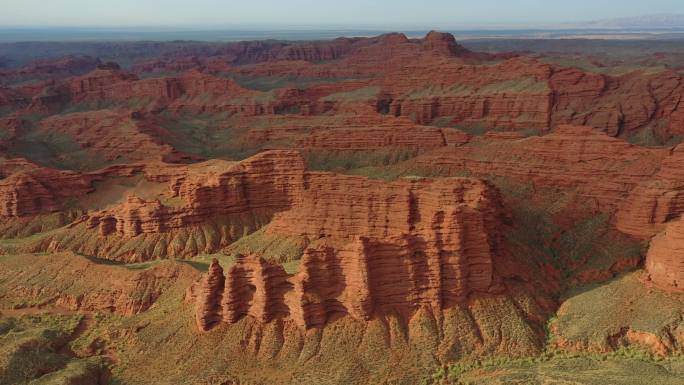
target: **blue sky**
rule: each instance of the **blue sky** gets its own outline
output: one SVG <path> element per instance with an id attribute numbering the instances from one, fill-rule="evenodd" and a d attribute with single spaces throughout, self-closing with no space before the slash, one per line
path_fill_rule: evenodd
<path id="1" fill-rule="evenodd" d="M 500 26 L 551 25 L 555 23 L 602 19 L 660 13 L 684 13 L 684 0 L 424 0 L 376 0 L 364 1 L 356 0 L 318 1 L 294 0 L 145 0 L 0 0 L 0 27 L 23 26 L 82 26 L 86 27 L 169 26 L 208 27 L 273 26 L 378 27 L 391 26 L 425 28 L 446 28 Z"/>

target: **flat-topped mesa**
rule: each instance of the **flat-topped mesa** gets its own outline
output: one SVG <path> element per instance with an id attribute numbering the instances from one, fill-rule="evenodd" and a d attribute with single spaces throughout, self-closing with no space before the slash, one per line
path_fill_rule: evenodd
<path id="1" fill-rule="evenodd" d="M 381 292 L 385 286 L 391 292 L 397 288 L 391 286 L 397 277 L 401 277 L 407 282 L 413 282 L 414 286 L 401 288 L 400 293 L 388 296 L 397 301 L 397 295 L 404 297 L 398 303 L 384 303 L 385 295 L 378 294 L 370 300 L 379 308 L 396 306 L 410 308 L 416 303 L 441 308 L 462 300 L 472 291 L 488 291 L 496 286 L 491 260 L 498 241 L 497 229 L 501 216 L 497 191 L 487 183 L 476 179 L 452 178 L 437 180 L 415 179 L 388 183 L 356 177 L 311 173 L 307 175 L 307 188 L 293 204 L 292 209 L 278 214 L 266 230 L 274 234 L 304 236 L 310 239 L 327 238 L 339 247 L 337 258 L 342 262 L 349 258 L 362 260 L 375 289 Z M 417 279 L 415 273 L 424 277 Z"/>
<path id="2" fill-rule="evenodd" d="M 471 210 L 475 210 L 492 214 L 498 207 L 498 192 L 485 181 L 468 178 L 449 178 L 437 180 L 417 178 L 406 178 L 392 183 L 355 176 L 339 175 L 323 172 L 307 172 L 305 181 L 306 188 L 294 198 L 291 210 L 277 213 L 269 227 L 268 232 L 281 235 L 303 235 L 313 239 L 328 237 L 335 240 L 349 240 L 355 237 L 368 237 L 378 239 L 400 237 L 406 234 L 421 232 L 430 233 L 432 237 L 439 237 L 433 231 L 452 230 L 443 225 L 451 224 L 452 216 Z"/>
<path id="3" fill-rule="evenodd" d="M 664 231 L 652 239 L 646 259 L 646 269 L 652 282 L 661 287 L 668 290 L 684 291 L 684 220 L 680 219 L 669 223 Z"/>
<path id="4" fill-rule="evenodd" d="M 332 317 L 342 315 L 365 321 L 378 314 L 400 314 L 407 319 L 422 307 L 438 311 L 463 303 L 471 293 L 499 293 L 503 289 L 494 271 L 492 260 L 497 252 L 501 214 L 497 191 L 486 182 L 467 178 L 448 178 L 439 180 L 409 179 L 389 183 L 360 177 L 336 175 L 325 173 L 308 173 L 305 182 L 305 189 L 297 196 L 290 209 L 277 214 L 266 231 L 281 236 L 303 236 L 313 240 L 326 239 L 322 245 L 306 250 L 296 275 L 288 276 L 280 265 L 267 262 L 256 256 L 240 257 L 227 275 L 220 313 L 225 322 L 232 323 L 247 315 L 265 323 L 277 317 L 289 318 L 302 328 L 321 327 Z M 202 312 L 202 303 L 197 302 L 198 312 Z"/>
<path id="5" fill-rule="evenodd" d="M 402 33 L 394 32 L 383 34 L 377 37 L 380 44 L 405 44 L 410 42 L 406 35 Z"/>
<path id="6" fill-rule="evenodd" d="M 432 30 L 426 35 L 421 44 L 423 49 L 430 52 L 441 54 L 447 56 L 457 56 L 470 53 L 472 52 L 457 43 L 453 35 L 449 33 L 440 32 Z"/>
<path id="7" fill-rule="evenodd" d="M 336 60 L 342 57 L 352 49 L 353 40 L 346 38 L 338 38 L 330 41 L 321 41 L 299 44 L 292 44 L 283 46 L 275 55 L 275 60 L 318 62 Z"/>
<path id="8" fill-rule="evenodd" d="M 173 186 L 174 192 L 182 203 L 177 206 L 167 206 L 158 201 L 148 201 L 130 195 L 125 202 L 117 206 L 90 215 L 86 220 L 88 229 L 98 227 L 101 235 L 105 236 L 115 231 L 125 237 L 134 237 L 140 234 L 152 234 L 163 233 L 201 223 L 216 216 L 263 211 L 273 212 L 287 209 L 294 196 L 303 185 L 304 161 L 297 151 L 266 151 L 239 163 L 211 161 L 203 168 L 197 167 Z"/>
<path id="9" fill-rule="evenodd" d="M 381 74 L 389 68 L 398 69 L 410 64 L 434 66 L 435 63 L 444 63 L 462 56 L 470 59 L 472 52 L 458 45 L 452 35 L 433 31 L 423 39 L 408 39 L 403 33 L 390 33 L 364 40 L 338 63 L 331 64 L 330 68 L 341 73 L 352 73 Z M 488 54 L 480 54 L 485 58 Z"/>

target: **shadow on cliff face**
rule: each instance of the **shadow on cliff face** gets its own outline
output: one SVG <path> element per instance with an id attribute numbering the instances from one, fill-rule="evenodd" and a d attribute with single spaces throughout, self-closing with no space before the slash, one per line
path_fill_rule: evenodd
<path id="1" fill-rule="evenodd" d="M 610 220 L 612 213 L 599 211 L 587 200 L 579 197 L 576 192 L 546 189 L 536 189 L 530 185 L 512 181 L 506 178 L 494 178 L 493 180 L 501 192 L 504 206 L 511 212 L 511 226 L 506 231 L 505 237 L 514 256 L 526 256 L 533 262 L 557 294 L 565 289 L 585 283 L 607 280 L 620 273 L 637 268 L 641 264 L 644 251 L 644 243 L 615 230 Z"/>
<path id="2" fill-rule="evenodd" d="M 68 345 L 80 336 L 78 328 L 83 324 L 83 315 L 75 313 L 65 314 L 44 312 L 39 311 L 33 314 L 29 312 L 23 314 L 19 311 L 13 311 L 20 314 L 6 314 L 0 310 L 0 383 L 18 385 L 29 384 L 33 385 L 66 384 L 89 384 L 106 385 L 110 376 L 106 361 L 103 357 L 78 358 L 70 350 Z"/>

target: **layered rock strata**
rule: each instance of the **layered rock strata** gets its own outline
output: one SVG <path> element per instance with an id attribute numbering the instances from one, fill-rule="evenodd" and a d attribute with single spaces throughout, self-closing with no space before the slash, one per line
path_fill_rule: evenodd
<path id="1" fill-rule="evenodd" d="M 590 127 L 578 126 L 560 126 L 547 135 L 516 139 L 491 140 L 487 138 L 473 139 L 466 145 L 438 150 L 416 159 L 415 163 L 420 167 L 440 169 L 484 177 L 504 177 L 518 182 L 531 183 L 536 187 L 572 191 L 599 209 L 610 211 L 617 209 L 623 201 L 641 182 L 649 180 L 661 169 L 661 164 L 668 156 L 668 150 L 637 146 L 609 136 Z"/>
<path id="2" fill-rule="evenodd" d="M 648 239 L 664 229 L 668 222 L 681 216 L 684 212 L 684 174 L 682 166 L 684 162 L 684 145 L 678 145 L 667 153 L 658 172 L 635 187 L 628 197 L 622 204 L 616 216 L 616 225 L 618 229 L 633 236 L 643 239 Z"/>
<path id="3" fill-rule="evenodd" d="M 211 217 L 263 210 L 274 212 L 288 208 L 294 194 L 301 188 L 304 171 L 303 158 L 295 151 L 268 151 L 240 163 L 216 161 L 208 163 L 205 168 L 196 168 L 197 172 L 191 172 L 171 185 L 175 197 L 180 203 L 175 206 L 164 205 L 159 201 L 147 201 L 130 195 L 125 202 L 119 206 L 89 215 L 85 220 L 88 229 L 97 228 L 100 235 L 105 236 L 115 232 L 125 237 L 133 237 L 144 233 L 153 234 L 162 233 L 200 223 Z"/>
<path id="4" fill-rule="evenodd" d="M 100 110 L 57 115 L 44 119 L 40 124 L 42 132 L 68 136 L 85 150 L 91 153 L 95 159 L 101 159 L 106 162 L 111 162 L 124 160 L 130 163 L 135 162 L 157 160 L 174 160 L 180 157 L 172 147 L 162 142 L 161 138 L 168 137 L 171 133 L 143 119 L 140 113 L 129 110 Z"/>
<path id="5" fill-rule="evenodd" d="M 649 274 L 651 281 L 664 288 L 671 290 L 684 291 L 684 220 L 680 219 L 668 224 L 663 232 L 653 238 L 651 242 L 649 250 L 647 254 L 645 267 Z"/>
<path id="6" fill-rule="evenodd" d="M 194 293 L 197 297 L 197 302 L 196 321 L 199 328 L 206 331 L 221 321 L 222 311 L 221 305 L 225 281 L 223 270 L 215 258 L 209 267 L 207 272 L 198 285 L 200 292 Z"/>
<path id="7" fill-rule="evenodd" d="M 467 134 L 454 129 L 449 129 L 408 125 L 387 125 L 387 126 L 327 129 L 314 130 L 300 141 L 300 146 L 305 149 L 355 150 L 372 150 L 390 147 L 410 147 L 427 149 L 450 145 L 459 145 L 468 141 Z"/>
<path id="8" fill-rule="evenodd" d="M 383 98 L 391 115 L 409 117 L 421 124 L 437 122 L 439 118 L 447 118 L 456 124 L 514 129 L 534 127 L 542 129 L 564 124 L 592 126 L 613 136 L 629 136 L 642 129 L 660 127 L 658 134 L 680 135 L 682 108 L 679 101 L 683 92 L 681 75 L 671 71 L 649 74 L 639 72 L 616 76 L 585 72 L 577 69 L 546 64 L 527 58 L 514 58 L 494 65 L 471 65 L 452 61 L 439 63 L 439 72 L 433 69 L 438 64 L 423 61 L 388 70 L 380 80 Z"/>
<path id="9" fill-rule="evenodd" d="M 304 188 L 293 201 L 291 209 L 278 213 L 268 228 L 268 232 L 283 236 L 296 235 L 324 241 L 325 245 L 307 250 L 301 261 L 299 273 L 290 277 L 280 265 L 270 263 L 255 255 L 241 256 L 226 275 L 223 294 L 219 284 L 211 284 L 216 268 L 190 293 L 204 293 L 214 290 L 212 295 L 196 295 L 198 320 L 213 319 L 219 314 L 224 322 L 233 323 L 247 315 L 264 323 L 277 318 L 292 318 L 301 328 L 322 327 L 331 316 L 347 315 L 365 321 L 377 314 L 393 313 L 408 318 L 420 308 L 428 308 L 437 311 L 464 302 L 470 293 L 497 293 L 503 289 L 495 274 L 492 260 L 497 250 L 501 213 L 495 189 L 482 181 L 463 178 L 451 178 L 438 181 L 424 180 L 405 180 L 389 183 L 358 177 L 335 176 L 327 173 L 308 173 Z M 197 322 L 202 331 L 211 328 L 208 322 Z M 222 298 L 220 310 L 213 306 L 216 298 Z M 211 297 L 210 312 L 205 299 Z"/>
<path id="10" fill-rule="evenodd" d="M 6 161 L 0 167 L 0 217 L 10 218 L 23 217 L 62 210 L 64 202 L 70 198 L 84 195 L 92 190 L 90 178 L 76 172 L 55 170 L 41 167 L 27 162 L 17 169 L 11 166 L 18 164 L 14 161 Z M 3 169 L 8 171 L 13 170 L 3 175 Z"/>

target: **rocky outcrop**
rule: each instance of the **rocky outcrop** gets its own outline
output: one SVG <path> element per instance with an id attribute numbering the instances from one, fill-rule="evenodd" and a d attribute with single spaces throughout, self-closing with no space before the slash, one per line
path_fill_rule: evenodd
<path id="1" fill-rule="evenodd" d="M 467 125 L 481 125 L 511 129 L 535 127 L 540 128 L 548 127 L 552 103 L 552 92 L 547 80 L 551 72 L 550 67 L 538 65 L 527 59 L 513 59 L 499 64 L 487 66 L 479 65 L 471 65 L 455 62 L 441 63 L 439 71 L 435 71 L 432 64 L 418 63 L 389 71 L 382 78 L 382 88 L 389 103 L 388 111 L 391 115 L 408 117 L 421 124 L 429 124 L 440 118 L 449 119 L 449 123 Z"/>
<path id="2" fill-rule="evenodd" d="M 621 231 L 642 239 L 648 239 L 664 229 L 667 222 L 681 216 L 684 212 L 684 175 L 681 165 L 684 160 L 684 145 L 679 145 L 671 150 L 663 160 L 659 171 L 636 186 L 629 196 L 622 204 L 616 216 L 616 225 Z"/>
<path id="3" fill-rule="evenodd" d="M 84 195 L 92 190 L 90 178 L 76 172 L 62 171 L 40 167 L 26 162 L 25 167 L 21 167 L 14 173 L 2 175 L 2 169 L 9 165 L 0 166 L 0 182 L 0 217 L 11 218 L 31 216 L 42 213 L 57 211 L 63 209 L 63 205 L 67 199 Z"/>
<path id="4" fill-rule="evenodd" d="M 275 55 L 275 60 L 297 61 L 302 60 L 312 62 L 316 62 L 338 60 L 350 52 L 355 41 L 354 39 L 343 38 L 339 38 L 326 42 L 318 42 L 286 45 L 279 50 Z"/>
<path id="5" fill-rule="evenodd" d="M 84 75 L 66 79 L 59 83 L 46 85 L 37 96 L 33 97 L 29 110 L 45 112 L 69 104 L 99 105 L 98 103 L 112 103 L 127 107 L 133 107 L 139 110 L 165 106 L 175 102 L 171 110 L 180 110 L 185 106 L 189 107 L 194 106 L 201 111 L 208 109 L 218 111 L 218 107 L 213 108 L 207 104 L 212 103 L 222 107 L 222 111 L 239 112 L 241 100 L 246 99 L 253 105 L 262 105 L 261 101 L 268 98 L 261 92 L 245 90 L 230 79 L 203 74 L 197 71 L 190 71 L 178 77 L 163 77 L 140 79 L 134 74 L 124 72 L 115 62 L 103 65 Z M 196 105 L 201 101 L 201 106 Z"/>
<path id="6" fill-rule="evenodd" d="M 653 74 L 635 73 L 612 77 L 596 74 L 583 73 L 576 70 L 564 69 L 556 69 L 551 81 L 557 100 L 551 122 L 589 125 L 615 136 L 621 134 L 628 135 L 650 125 L 661 126 L 678 108 L 683 89 L 681 75 L 668 71 Z M 676 134 L 678 129 L 671 124 L 671 134 Z"/>
<path id="7" fill-rule="evenodd" d="M 421 42 L 422 49 L 428 52 L 448 57 L 452 57 L 470 54 L 472 52 L 457 43 L 453 35 L 449 33 L 440 32 L 432 30 L 428 33 Z"/>
<path id="8" fill-rule="evenodd" d="M 13 117 L 7 118 L 0 118 L 0 156 L 12 148 L 16 139 L 18 134 L 20 134 L 25 126 L 25 122 L 21 119 Z"/>
<path id="9" fill-rule="evenodd" d="M 590 127 L 574 126 L 559 126 L 549 134 L 521 139 L 491 140 L 487 138 L 474 138 L 466 145 L 454 148 L 445 148 L 416 159 L 415 163 L 422 167 L 432 167 L 455 172 L 466 172 L 474 176 L 498 176 L 525 183 L 532 183 L 535 187 L 573 191 L 587 203 L 608 211 L 615 210 L 636 186 L 643 181 L 648 180 L 659 170 L 661 162 L 668 156 L 668 151 L 663 149 L 643 148 L 609 136 Z"/>
<path id="10" fill-rule="evenodd" d="M 453 129 L 443 129 L 432 127 L 401 124 L 383 126 L 371 127 L 355 127 L 315 130 L 304 137 L 300 142 L 299 146 L 304 149 L 356 150 L 371 150 L 392 147 L 410 147 L 426 149 L 451 145 L 460 145 L 468 141 L 466 133 Z"/>
<path id="11" fill-rule="evenodd" d="M 421 307 L 437 310 L 451 307 L 464 301 L 468 294 L 475 292 L 496 292 L 490 259 L 475 255 L 469 256 L 465 250 L 440 257 L 427 251 L 424 240 L 417 238 L 389 241 L 372 240 L 364 237 L 351 242 L 339 249 L 327 248 L 307 251 L 301 261 L 300 272 L 290 279 L 295 289 L 288 294 L 287 300 L 292 318 L 303 328 L 322 327 L 331 316 L 348 315 L 360 320 L 367 320 L 377 313 L 386 314 L 399 314 L 408 319 Z M 486 241 L 482 247 L 489 248 Z"/>
<path id="12" fill-rule="evenodd" d="M 116 66 L 101 66 L 93 71 L 79 77 L 69 79 L 60 87 L 60 91 L 76 101 L 93 100 L 99 100 L 116 95 L 113 91 L 114 87 L 121 88 L 129 88 L 127 92 L 127 96 L 131 97 L 130 83 L 137 79 L 136 75 L 126 73 L 122 71 Z"/>
<path id="13" fill-rule="evenodd" d="M 684 220 L 680 219 L 668 224 L 663 232 L 652 239 L 646 259 L 646 269 L 649 275 L 650 280 L 659 286 L 671 290 L 684 291 Z"/>
<path id="14" fill-rule="evenodd" d="M 616 214 L 616 227 L 621 231 L 641 239 L 647 239 L 665 229 L 667 222 L 680 216 L 684 211 L 684 180 L 680 182 L 658 179 L 641 183 L 635 187 L 619 208 Z"/>
<path id="15" fill-rule="evenodd" d="M 212 161 L 213 167 L 208 164 L 192 167 L 200 172 L 189 171 L 188 175 L 173 186 L 175 197 L 182 203 L 176 207 L 163 205 L 158 201 L 146 201 L 134 196 L 129 196 L 125 203 L 117 207 L 90 215 L 86 220 L 87 228 L 98 228 L 99 233 L 105 237 L 115 231 L 125 237 L 133 237 L 144 233 L 157 234 L 200 223 L 210 217 L 262 210 L 278 211 L 288 207 L 292 198 L 301 187 L 304 170 L 303 160 L 296 151 L 268 151 L 240 163 Z"/>
<path id="16" fill-rule="evenodd" d="M 303 186 L 304 161 L 297 151 L 265 151 L 240 163 L 217 160 L 187 166 L 158 164 L 143 167 L 145 178 L 152 182 L 168 184 L 168 190 L 155 198 L 145 199 L 129 194 L 122 202 L 98 211 L 91 211 L 67 227 L 37 242 L 32 250 L 45 250 L 54 251 L 67 249 L 104 258 L 135 262 L 172 256 L 188 256 L 216 251 L 233 241 L 267 224 L 275 212 L 288 209 L 294 197 Z M 99 178 L 104 173 L 109 172 L 115 175 L 127 171 L 114 167 L 93 175 Z"/>
<path id="17" fill-rule="evenodd" d="M 146 160 L 176 160 L 182 157 L 177 151 L 167 144 L 162 143 L 161 138 L 168 138 L 171 134 L 151 121 L 145 120 L 143 115 L 134 111 L 126 110 L 113 110 L 105 109 L 100 110 L 57 115 L 48 118 L 40 122 L 41 130 L 54 134 L 64 135 L 71 138 L 95 158 L 108 162 L 120 161 L 135 162 Z"/>
<path id="18" fill-rule="evenodd" d="M 509 129 L 533 128 L 546 128 L 564 124 L 592 126 L 612 136 L 630 136 L 644 129 L 659 127 L 657 135 L 677 135 L 681 129 L 679 100 L 684 91 L 680 75 L 669 71 L 652 74 L 636 73 L 614 76 L 585 72 L 577 69 L 545 64 L 526 58 L 514 58 L 495 65 L 472 65 L 455 62 L 439 63 L 440 71 L 434 71 L 435 63 L 421 62 L 389 70 L 381 77 L 386 99 L 390 101 L 390 113 L 411 118 L 418 123 L 427 124 L 441 118 L 447 118 L 457 124 Z"/>
<path id="19" fill-rule="evenodd" d="M 222 308 L 221 304 L 224 288 L 225 278 L 223 270 L 216 259 L 213 259 L 206 274 L 201 280 L 197 286 L 197 292 L 192 294 L 196 296 L 196 319 L 197 325 L 200 330 L 208 330 L 221 321 L 222 315 Z"/>
<path id="20" fill-rule="evenodd" d="M 309 172 L 305 181 L 307 188 L 296 195 L 291 209 L 277 214 L 269 227 L 269 232 L 286 235 L 305 235 L 313 239 L 324 237 L 331 237 L 335 239 L 350 239 L 356 236 L 365 236 L 379 239 L 400 236 L 411 232 L 430 229 L 437 215 L 447 215 L 436 223 L 444 224 L 456 219 L 457 213 L 467 208 L 489 210 L 497 204 L 494 190 L 485 183 L 477 180 L 452 178 L 443 180 L 406 179 L 390 183 L 361 177 Z M 290 223 L 299 223 L 295 228 Z M 440 237 L 434 234 L 429 237 Z"/>
<path id="21" fill-rule="evenodd" d="M 405 180 L 391 183 L 322 173 L 308 173 L 304 189 L 295 198 L 290 210 L 278 213 L 266 231 L 285 236 L 297 235 L 324 242 L 321 246 L 307 250 L 302 259 L 299 273 L 289 277 L 280 265 L 270 263 L 257 256 L 240 257 L 227 274 L 223 295 L 216 288 L 213 295 L 203 297 L 222 298 L 221 313 L 225 322 L 234 323 L 246 315 L 265 323 L 277 318 L 291 318 L 302 328 L 321 327 L 334 315 L 346 315 L 365 321 L 377 314 L 398 314 L 408 318 L 422 307 L 437 311 L 463 303 L 471 293 L 497 293 L 504 290 L 494 271 L 493 256 L 497 251 L 501 213 L 495 189 L 484 182 L 472 179 L 458 178 L 439 180 Z M 206 300 L 196 301 L 198 317 L 204 317 Z"/>
<path id="22" fill-rule="evenodd" d="M 41 104 L 34 101 L 36 106 L 48 106 L 60 103 L 112 103 L 127 108 L 135 108 L 139 110 L 153 110 L 163 107 L 172 112 L 181 113 L 224 113 L 251 116 L 280 113 L 306 103 L 298 99 L 298 90 L 284 89 L 265 92 L 245 89 L 229 78 L 210 75 L 194 70 L 186 72 L 178 76 L 139 79 L 134 75 L 125 73 L 117 69 L 100 69 L 79 78 L 71 79 L 51 93 L 50 100 L 40 99 Z"/>
<path id="23" fill-rule="evenodd" d="M 287 281 L 287 275 L 282 266 L 269 263 L 255 255 L 250 256 L 238 256 L 235 264 L 228 271 L 221 305 L 223 314 L 223 318 L 225 322 L 233 323 L 244 317 L 249 316 L 261 322 L 268 322 L 279 316 L 286 316 L 289 312 L 284 302 L 284 295 L 289 289 L 290 285 Z"/>

